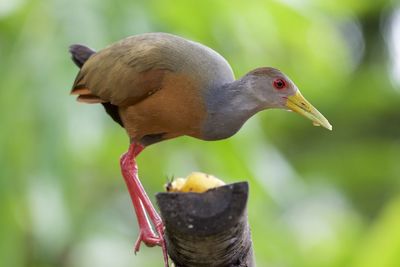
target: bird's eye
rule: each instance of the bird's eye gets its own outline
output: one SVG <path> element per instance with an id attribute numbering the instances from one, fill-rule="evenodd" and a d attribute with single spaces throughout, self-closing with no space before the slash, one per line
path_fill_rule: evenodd
<path id="1" fill-rule="evenodd" d="M 285 80 L 279 78 L 274 80 L 273 85 L 276 89 L 281 90 L 279 89 L 283 89 L 286 87 L 286 83 Z"/>

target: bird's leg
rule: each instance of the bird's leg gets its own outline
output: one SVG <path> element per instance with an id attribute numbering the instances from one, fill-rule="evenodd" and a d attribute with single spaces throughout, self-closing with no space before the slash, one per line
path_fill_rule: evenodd
<path id="1" fill-rule="evenodd" d="M 161 245 L 165 263 L 168 267 L 168 259 L 165 241 L 164 238 L 164 227 L 161 219 L 152 204 L 138 178 L 138 170 L 135 158 L 144 148 L 144 147 L 138 144 L 132 143 L 129 148 L 128 152 L 123 155 L 122 156 L 120 161 L 122 173 L 126 183 L 134 206 L 138 221 L 140 232 L 138 239 L 135 244 L 135 253 L 139 250 L 142 241 L 148 246 Z M 158 236 L 155 235 L 148 219 L 147 213 L 157 232 Z"/>
<path id="2" fill-rule="evenodd" d="M 128 186 L 134 207 L 140 231 L 139 236 L 136 242 L 135 241 L 134 250 L 135 254 L 139 251 L 142 240 L 147 246 L 161 245 L 158 236 L 155 235 L 152 228 L 145 211 L 142 203 L 138 196 L 133 192 L 130 191 L 132 191 Z"/>

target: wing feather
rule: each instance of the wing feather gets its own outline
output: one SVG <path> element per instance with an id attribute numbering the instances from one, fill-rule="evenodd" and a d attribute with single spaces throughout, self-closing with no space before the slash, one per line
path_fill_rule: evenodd
<path id="1" fill-rule="evenodd" d="M 117 106 L 132 105 L 140 101 L 153 94 L 162 88 L 164 76 L 169 72 L 174 72 L 177 70 L 176 63 L 170 52 L 168 47 L 156 42 L 152 42 L 151 38 L 143 39 L 132 37 L 123 40 L 91 56 L 82 67 L 74 82 L 71 94 L 80 94 L 79 100 L 83 102 L 94 103 L 94 101 L 107 102 Z M 79 92 L 83 92 L 91 97 L 83 97 Z M 94 100 L 96 96 L 99 100 Z"/>

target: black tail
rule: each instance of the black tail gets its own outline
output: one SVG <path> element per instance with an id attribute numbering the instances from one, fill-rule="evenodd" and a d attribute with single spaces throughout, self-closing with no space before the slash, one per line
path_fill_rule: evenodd
<path id="1" fill-rule="evenodd" d="M 86 61 L 94 54 L 96 53 L 95 51 L 85 46 L 77 44 L 76 44 L 69 46 L 69 52 L 71 53 L 72 57 L 72 59 L 76 65 L 80 68 L 81 68 Z"/>

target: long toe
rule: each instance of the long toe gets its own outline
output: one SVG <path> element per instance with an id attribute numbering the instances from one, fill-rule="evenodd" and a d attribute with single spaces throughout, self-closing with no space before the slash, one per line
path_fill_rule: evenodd
<path id="1" fill-rule="evenodd" d="M 168 255 L 166 243 L 164 236 L 164 227 L 163 223 L 160 223 L 155 226 L 155 227 L 158 234 L 160 238 L 160 245 L 162 249 L 165 266 L 166 267 L 170 266 L 169 265 L 168 260 Z"/>
<path id="2" fill-rule="evenodd" d="M 168 256 L 166 245 L 165 239 L 162 239 L 162 244 L 161 244 L 163 255 L 165 266 L 165 267 L 169 267 Z"/>

